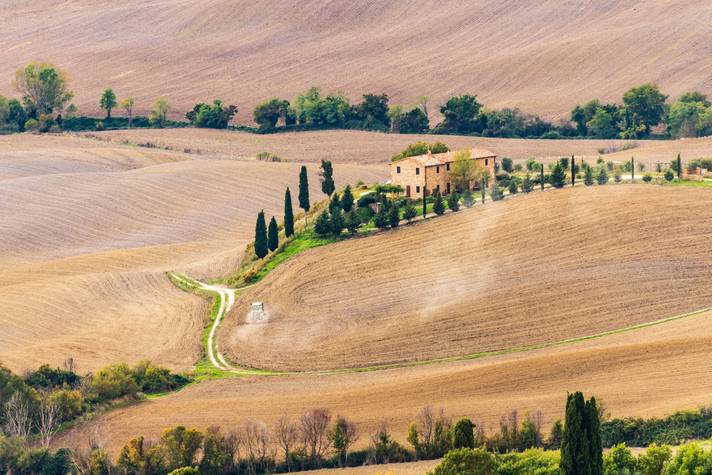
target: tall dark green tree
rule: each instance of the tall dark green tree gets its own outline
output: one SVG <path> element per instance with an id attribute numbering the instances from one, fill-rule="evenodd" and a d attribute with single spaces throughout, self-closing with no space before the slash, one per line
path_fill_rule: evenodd
<path id="1" fill-rule="evenodd" d="M 350 185 L 347 185 L 345 189 L 341 198 L 341 206 L 344 212 L 350 212 L 353 208 L 353 204 L 354 200 Z"/>
<path id="2" fill-rule="evenodd" d="M 484 176 L 485 175 L 483 175 L 480 186 L 481 190 L 481 199 L 483 205 L 485 203 L 486 191 L 486 180 Z"/>
<path id="3" fill-rule="evenodd" d="M 427 212 L 427 199 L 426 201 L 427 193 L 427 188 L 423 187 L 422 209 L 422 214 L 423 218 L 426 218 Z"/>
<path id="4" fill-rule="evenodd" d="M 263 210 L 258 213 L 255 230 L 255 239 L 254 243 L 255 253 L 260 259 L 265 257 L 268 253 L 268 242 L 266 225 L 265 220 L 264 212 Z"/>
<path id="5" fill-rule="evenodd" d="M 602 450 L 600 431 L 599 413 L 595 397 L 586 402 L 581 391 L 568 395 L 566 409 L 564 430 L 561 445 L 561 456 L 560 467 L 562 475 L 602 475 L 603 471 Z"/>
<path id="6" fill-rule="evenodd" d="M 571 160 L 571 183 L 572 187 L 575 186 L 575 180 L 576 176 L 575 167 L 575 157 L 576 156 L 572 155 Z"/>
<path id="7" fill-rule="evenodd" d="M 284 205 L 284 221 L 285 237 L 291 237 L 294 233 L 294 218 L 291 197 L 290 189 L 288 187 L 285 192 Z"/>
<path id="8" fill-rule="evenodd" d="M 545 185 L 545 179 L 543 162 L 540 162 L 539 166 L 540 170 L 540 183 L 541 191 L 544 191 Z"/>
<path id="9" fill-rule="evenodd" d="M 335 190 L 335 185 L 333 177 L 333 166 L 331 161 L 327 161 L 321 160 L 321 170 L 320 174 L 321 178 L 321 186 L 322 192 L 330 197 Z"/>
<path id="10" fill-rule="evenodd" d="M 268 231 L 268 247 L 270 251 L 275 251 L 279 247 L 278 226 L 275 218 L 272 217 L 269 224 Z"/>
<path id="11" fill-rule="evenodd" d="M 634 157 L 631 157 L 631 181 L 634 182 L 635 180 L 635 162 Z"/>
<path id="12" fill-rule="evenodd" d="M 302 166 L 300 171 L 299 182 L 299 192 L 298 199 L 300 208 L 305 211 L 305 224 L 307 219 L 307 214 L 310 208 L 309 187 L 308 181 L 307 170 L 306 166 Z"/>
<path id="13" fill-rule="evenodd" d="M 467 448 L 474 448 L 475 444 L 474 425 L 470 419 L 466 418 L 462 418 L 455 423 L 451 430 L 450 441 L 452 449 Z"/>
<path id="14" fill-rule="evenodd" d="M 682 168 L 681 157 L 679 153 L 678 152 L 677 159 L 677 176 L 679 180 L 681 177 Z"/>

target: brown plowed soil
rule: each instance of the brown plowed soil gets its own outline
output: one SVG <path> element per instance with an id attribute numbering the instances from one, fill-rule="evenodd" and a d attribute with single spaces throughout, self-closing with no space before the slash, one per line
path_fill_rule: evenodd
<path id="1" fill-rule="evenodd" d="M 673 140 L 567 140 L 515 139 L 458 136 L 389 134 L 371 132 L 338 130 L 269 134 L 261 135 L 242 132 L 199 129 L 134 130 L 95 132 L 90 135 L 118 143 L 125 141 L 137 144 L 149 143 L 178 150 L 190 149 L 194 155 L 206 155 L 223 158 L 252 160 L 257 153 L 265 151 L 271 152 L 291 161 L 306 162 L 318 162 L 323 159 L 341 163 L 372 164 L 386 167 L 393 155 L 403 150 L 407 145 L 419 140 L 430 141 L 443 141 L 453 149 L 470 148 L 484 148 L 492 151 L 501 157 L 510 157 L 521 162 L 531 157 L 545 161 L 549 161 L 574 154 L 593 164 L 601 154 L 600 150 L 607 151 L 604 160 L 627 161 L 634 155 L 637 161 L 645 164 L 647 170 L 653 170 L 658 162 L 668 163 L 680 153 L 685 160 L 712 156 L 712 138 Z M 611 153 L 625 147 L 634 147 L 627 150 Z"/>
<path id="2" fill-rule="evenodd" d="M 530 345 L 589 335 L 712 306 L 712 257 L 709 238 L 712 233 L 712 195 L 711 191 L 642 185 L 609 185 L 552 191 L 522 195 L 362 239 L 356 239 L 309 251 L 280 266 L 258 285 L 245 291 L 220 330 L 218 343 L 234 362 L 252 367 L 297 371 L 366 366 L 440 358 Z M 270 321 L 265 324 L 244 324 L 251 302 L 263 302 Z"/>
<path id="3" fill-rule="evenodd" d="M 143 114 L 157 95 L 166 95 L 173 104 L 176 117 L 181 117 L 197 102 L 221 98 L 240 107 L 240 120 L 251 120 L 254 105 L 274 96 L 290 99 L 314 84 L 328 91 L 341 90 L 356 101 L 363 92 L 386 92 L 399 104 L 412 104 L 421 95 L 429 96 L 434 120 L 440 104 L 451 94 L 470 92 L 490 107 L 516 106 L 552 117 L 568 114 L 575 103 L 597 97 L 604 101 L 619 100 L 624 90 L 644 82 L 656 82 L 672 97 L 694 88 L 711 94 L 712 57 L 709 46 L 712 4 L 698 0 L 613 0 L 602 2 L 562 2 L 558 0 L 477 0 L 466 2 L 437 0 L 294 2 L 267 0 L 237 5 L 232 0 L 166 0 L 147 2 L 143 0 L 42 0 L 6 2 L 0 14 L 0 44 L 5 45 L 0 72 L 0 93 L 9 94 L 16 69 L 35 59 L 55 62 L 71 74 L 80 112 L 97 114 L 101 90 L 112 86 L 119 97 L 136 96 L 136 111 Z"/>
<path id="4" fill-rule="evenodd" d="M 205 301 L 177 290 L 164 275 L 165 270 L 183 270 L 200 277 L 218 276 L 236 267 L 245 244 L 253 238 L 255 215 L 261 209 L 282 219 L 284 188 L 291 185 L 295 204 L 299 165 L 204 159 L 198 161 L 188 154 L 107 144 L 85 138 L 17 135 L 0 138 L 0 338 L 0 360 L 16 372 L 46 363 L 59 364 L 66 358 L 74 358 L 81 372 L 103 365 L 146 358 L 175 368 L 189 369 L 200 353 L 200 333 L 208 311 Z M 337 166 L 336 177 L 339 182 L 384 179 L 383 167 Z M 311 191 L 316 199 L 320 194 L 316 166 L 310 166 Z"/>
<path id="5" fill-rule="evenodd" d="M 562 417 L 567 391 L 581 390 L 600 399 L 613 417 L 635 416 L 648 417 L 665 415 L 681 409 L 710 404 L 712 361 L 712 312 L 694 316 L 639 330 L 617 334 L 564 346 L 483 359 L 362 373 L 243 378 L 207 381 L 172 395 L 106 414 L 92 424 L 101 441 L 115 454 L 133 436 L 141 434 L 154 439 L 159 437 L 163 428 L 180 424 L 202 428 L 216 424 L 229 431 L 249 420 L 261 420 L 272 425 L 283 413 L 295 417 L 307 408 L 325 407 L 356 420 L 362 435 L 358 445 L 363 446 L 384 419 L 398 440 L 405 443 L 408 424 L 425 404 L 443 408 L 453 417 L 468 416 L 489 430 L 496 428 L 501 416 L 514 408 L 523 413 L 542 410 L 547 431 L 552 421 Z M 88 426 L 82 425 L 63 435 L 56 442 L 57 446 L 86 445 Z"/>

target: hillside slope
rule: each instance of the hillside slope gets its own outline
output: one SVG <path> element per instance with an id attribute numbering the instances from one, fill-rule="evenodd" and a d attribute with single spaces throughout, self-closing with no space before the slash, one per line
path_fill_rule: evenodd
<path id="1" fill-rule="evenodd" d="M 209 310 L 205 301 L 176 289 L 163 274 L 169 270 L 186 270 L 197 276 L 217 276 L 235 267 L 246 243 L 253 239 L 255 214 L 262 208 L 269 215 L 282 216 L 284 189 L 289 184 L 296 191 L 299 164 L 269 163 L 206 159 L 194 160 L 187 154 L 108 145 L 97 141 L 71 137 L 40 137 L 18 135 L 0 139 L 0 316 L 0 361 L 18 372 L 44 363 L 57 364 L 72 356 L 83 372 L 105 364 L 147 358 L 172 367 L 186 369 L 194 363 L 200 352 L 200 333 Z M 338 166 L 337 179 L 342 181 L 383 179 L 381 168 Z M 311 189 L 315 199 L 320 192 L 315 167 L 310 167 Z"/>
<path id="2" fill-rule="evenodd" d="M 712 257 L 709 253 L 709 237 L 712 233 L 712 194 L 707 190 L 676 189 L 653 186 L 613 186 L 580 188 L 520 196 L 364 239 L 356 239 L 309 251 L 278 268 L 258 285 L 244 292 L 220 333 L 219 345 L 234 361 L 251 367 L 302 370 L 362 366 L 454 356 L 510 348 L 588 335 L 707 307 L 712 303 Z M 251 301 L 263 301 L 270 321 L 265 324 L 244 324 Z"/>
<path id="3" fill-rule="evenodd" d="M 180 116 L 196 102 L 220 97 L 241 107 L 240 118 L 250 119 L 253 105 L 273 95 L 290 98 L 312 85 L 341 90 L 354 98 L 367 91 L 386 92 L 398 103 L 412 103 L 422 94 L 430 97 L 431 111 L 449 94 L 474 92 L 489 106 L 517 106 L 552 117 L 567 113 L 576 102 L 598 96 L 603 100 L 618 100 L 622 92 L 633 85 L 652 80 L 673 96 L 691 88 L 712 94 L 712 4 L 695 0 L 616 0 L 577 2 L 521 0 L 479 0 L 471 1 L 407 0 L 392 2 L 338 0 L 294 2 L 263 0 L 256 2 L 221 0 L 129 0 L 119 3 L 106 0 L 41 0 L 32 2 L 12 1 L 0 11 L 0 43 L 5 44 L 0 72 L 0 92 L 9 93 L 15 70 L 34 58 L 58 63 L 71 74 L 81 111 L 97 112 L 100 91 L 112 85 L 120 97 L 135 95 L 139 112 L 145 112 L 155 95 L 167 95 Z"/>
<path id="4" fill-rule="evenodd" d="M 455 419 L 468 416 L 488 432 L 497 430 L 500 417 L 516 408 L 520 415 L 541 409 L 545 431 L 555 419 L 562 418 L 567 391 L 581 390 L 602 400 L 613 417 L 639 416 L 646 417 L 667 415 L 675 411 L 709 404 L 712 385 L 708 376 L 712 368 L 712 311 L 656 326 L 559 347 L 483 359 L 362 373 L 235 378 L 202 382 L 173 395 L 112 412 L 87 425 L 81 425 L 56 440 L 56 446 L 86 445 L 88 428 L 95 432 L 114 455 L 129 439 L 140 434 L 156 440 L 164 428 L 179 425 L 203 428 L 216 424 L 229 432 L 248 421 L 261 420 L 271 425 L 283 414 L 295 417 L 308 408 L 325 407 L 358 423 L 361 436 L 357 444 L 364 447 L 383 420 L 388 422 L 389 430 L 405 445 L 408 425 L 423 406 L 442 407 Z"/>

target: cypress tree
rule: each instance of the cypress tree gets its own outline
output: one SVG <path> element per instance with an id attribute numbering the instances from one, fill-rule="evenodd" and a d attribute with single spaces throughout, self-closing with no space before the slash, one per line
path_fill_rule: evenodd
<path id="1" fill-rule="evenodd" d="M 294 220 L 290 189 L 288 187 L 285 192 L 284 205 L 284 223 L 285 235 L 287 238 L 294 235 Z"/>
<path id="2" fill-rule="evenodd" d="M 679 153 L 678 152 L 677 159 L 677 175 L 679 180 L 681 177 L 681 172 L 682 168 L 681 163 L 681 157 Z"/>
<path id="3" fill-rule="evenodd" d="M 540 179 L 541 191 L 544 191 L 544 169 L 543 162 L 540 162 Z"/>
<path id="4" fill-rule="evenodd" d="M 591 397 L 586 403 L 587 430 L 588 434 L 590 455 L 589 456 L 591 470 L 590 471 L 591 475 L 603 475 L 603 462 L 602 458 L 603 454 L 600 427 L 600 421 L 599 410 L 595 398 Z"/>
<path id="5" fill-rule="evenodd" d="M 423 187 L 422 209 L 422 214 L 423 218 L 426 218 L 427 212 L 427 203 L 426 199 L 427 193 L 427 188 Z"/>
<path id="6" fill-rule="evenodd" d="M 635 166 L 634 157 L 631 157 L 631 166 L 632 180 L 630 181 L 634 182 L 635 180 Z"/>
<path id="7" fill-rule="evenodd" d="M 331 162 L 322 160 L 321 163 L 321 188 L 323 193 L 330 197 L 335 190 L 335 186 L 333 176 L 333 167 Z"/>
<path id="8" fill-rule="evenodd" d="M 576 176 L 575 169 L 575 157 L 576 156 L 572 155 L 571 160 L 571 184 L 573 188 L 575 185 L 575 180 Z"/>
<path id="9" fill-rule="evenodd" d="M 263 210 L 258 213 L 255 230 L 255 238 L 254 245 L 255 253 L 260 259 L 265 257 L 268 253 L 268 245 L 267 232 L 264 214 Z"/>
<path id="10" fill-rule="evenodd" d="M 353 196 L 350 185 L 347 185 L 343 193 L 341 200 L 341 206 L 344 212 L 349 212 L 352 210 L 354 201 Z"/>
<path id="11" fill-rule="evenodd" d="M 306 166 L 302 166 L 301 169 L 299 179 L 299 192 L 298 199 L 300 208 L 305 211 L 305 224 L 306 222 L 307 216 L 306 216 L 310 208 L 309 189 L 307 170 Z"/>
<path id="12" fill-rule="evenodd" d="M 565 421 L 563 437 L 561 448 L 561 454 L 560 467 L 562 475 L 590 475 L 590 451 L 587 434 L 585 412 L 586 412 L 584 400 L 582 393 L 577 392 L 568 395 L 565 416 Z"/>
<path id="13" fill-rule="evenodd" d="M 485 203 L 486 189 L 486 183 L 484 175 L 481 180 L 481 199 L 483 205 Z"/>
<path id="14" fill-rule="evenodd" d="M 269 224 L 268 229 L 268 247 L 270 251 L 274 251 L 279 247 L 278 227 L 277 223 L 274 217 L 272 217 Z"/>

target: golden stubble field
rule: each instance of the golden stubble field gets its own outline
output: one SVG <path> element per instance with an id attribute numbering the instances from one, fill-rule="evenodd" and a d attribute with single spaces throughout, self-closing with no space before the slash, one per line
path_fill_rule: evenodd
<path id="1" fill-rule="evenodd" d="M 199 356 L 201 331 L 208 311 L 205 301 L 176 289 L 163 274 L 169 270 L 183 270 L 200 277 L 219 276 L 236 267 L 245 244 L 252 239 L 255 215 L 261 209 L 282 219 L 284 189 L 288 184 L 296 193 L 299 165 L 209 159 L 194 160 L 187 154 L 116 145 L 78 137 L 15 135 L 0 138 L 0 285 L 0 360 L 16 372 L 46 363 L 57 364 L 72 357 L 82 372 L 107 364 L 146 358 L 177 369 L 189 369 Z M 340 182 L 383 180 L 383 168 L 342 166 L 337 177 Z M 320 192 L 315 167 L 310 165 L 311 193 L 316 197 Z"/>
<path id="2" fill-rule="evenodd" d="M 604 2 L 562 2 L 558 0 L 476 0 L 472 1 L 406 0 L 390 2 L 339 0 L 327 2 L 286 2 L 279 0 L 235 3 L 229 0 L 167 0 L 148 2 L 141 0 L 41 0 L 30 2 L 6 2 L 0 14 L 0 44 L 5 45 L 0 72 L 0 93 L 9 94 L 16 69 L 35 59 L 55 62 L 71 74 L 78 107 L 82 113 L 98 113 L 98 99 L 103 88 L 112 87 L 120 97 L 134 95 L 139 113 L 145 113 L 155 96 L 164 95 L 174 104 L 174 115 L 179 118 L 196 103 L 221 98 L 240 107 L 239 120 L 248 121 L 255 105 L 275 95 L 290 100 L 313 84 L 344 92 L 356 101 L 363 92 L 386 92 L 398 104 L 410 104 L 423 95 L 428 96 L 434 120 L 440 103 L 452 94 L 473 93 L 490 107 L 515 106 L 553 118 L 566 115 L 576 103 L 597 97 L 606 102 L 618 100 L 626 89 L 646 81 L 657 82 L 666 93 L 676 96 L 692 88 L 711 94 L 712 57 L 707 47 L 712 26 L 712 5 L 698 0 L 616 0 Z"/>
<path id="3" fill-rule="evenodd" d="M 567 391 L 582 390 L 602 400 L 613 417 L 636 416 L 646 417 L 666 415 L 677 410 L 710 404 L 711 383 L 708 376 L 712 369 L 712 312 L 702 314 L 631 332 L 618 334 L 565 346 L 483 359 L 359 373 L 256 377 L 206 381 L 172 395 L 114 411 L 64 434 L 54 443 L 58 446 L 84 445 L 90 432 L 114 454 L 132 437 L 141 434 L 150 439 L 158 439 L 163 428 L 180 424 L 200 428 L 218 424 L 227 432 L 251 420 L 260 420 L 272 426 L 283 413 L 296 418 L 302 411 L 316 407 L 326 407 L 357 422 L 361 433 L 358 446 L 366 445 L 372 433 L 385 421 L 398 441 L 406 443 L 407 426 L 423 406 L 442 407 L 452 417 L 468 416 L 489 431 L 496 428 L 501 416 L 516 408 L 521 413 L 542 410 L 546 431 L 554 419 L 562 418 Z"/>
<path id="4" fill-rule="evenodd" d="M 653 140 L 574 140 L 514 139 L 439 135 L 393 134 L 349 130 L 336 130 L 282 133 L 262 135 L 242 132 L 201 129 L 162 129 L 141 130 L 136 129 L 87 133 L 83 135 L 115 143 L 149 144 L 178 151 L 189 149 L 192 155 L 200 157 L 204 155 L 226 159 L 242 159 L 251 160 L 259 152 L 272 152 L 290 161 L 301 162 L 317 162 L 327 159 L 339 164 L 368 164 L 386 166 L 393 155 L 400 152 L 408 145 L 417 141 L 443 141 L 452 149 L 473 148 L 487 148 L 501 157 L 510 157 L 521 163 L 529 157 L 549 162 L 572 154 L 593 164 L 600 155 L 605 160 L 620 162 L 629 160 L 633 156 L 646 166 L 646 170 L 654 170 L 657 163 L 668 163 L 680 153 L 683 159 L 709 158 L 712 154 L 712 138 L 688 139 L 659 141 Z M 600 150 L 607 151 L 602 156 Z"/>
<path id="5" fill-rule="evenodd" d="M 477 207 L 367 238 L 352 240 L 312 250 L 282 265 L 259 284 L 243 292 L 221 330 L 218 344 L 235 363 L 251 367 L 298 371 L 391 364 L 499 350 L 583 336 L 668 317 L 706 307 L 712 302 L 712 258 L 709 238 L 712 234 L 712 192 L 706 190 L 640 185 L 611 185 L 532 193 Z M 263 302 L 269 321 L 264 324 L 245 324 L 251 302 Z"/>

